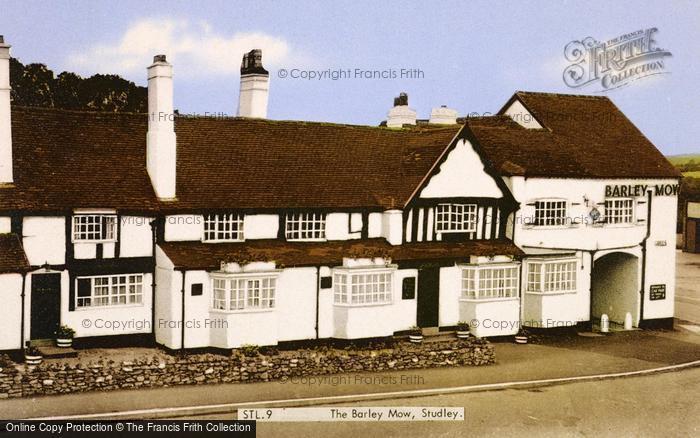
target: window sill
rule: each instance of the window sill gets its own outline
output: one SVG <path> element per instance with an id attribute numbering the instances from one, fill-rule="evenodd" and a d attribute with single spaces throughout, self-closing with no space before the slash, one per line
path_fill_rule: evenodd
<path id="1" fill-rule="evenodd" d="M 389 306 L 393 304 L 393 302 L 384 302 L 382 303 L 358 303 L 354 304 L 342 303 L 336 303 L 332 304 L 336 307 L 353 308 L 361 308 L 376 307 Z"/>
<path id="2" fill-rule="evenodd" d="M 543 292 L 529 291 L 524 292 L 529 295 L 542 296 L 550 296 L 569 295 L 576 295 L 578 291 L 561 291 Z"/>
<path id="3" fill-rule="evenodd" d="M 214 309 L 210 309 L 209 312 L 215 314 L 224 314 L 228 315 L 235 314 L 243 314 L 264 313 L 268 313 L 273 312 L 277 309 L 273 308 L 259 309 L 252 309 L 230 310 Z"/>
<path id="4" fill-rule="evenodd" d="M 211 244 L 220 243 L 236 243 L 245 242 L 245 239 L 226 239 L 208 240 L 202 239 L 201 242 L 204 243 L 213 243 Z"/>
<path id="5" fill-rule="evenodd" d="M 112 243 L 116 243 L 119 241 L 115 239 L 112 240 L 72 240 L 73 245 L 74 244 L 97 244 Z"/>
<path id="6" fill-rule="evenodd" d="M 144 307 L 143 302 L 138 304 L 126 304 L 112 305 L 90 306 L 83 306 L 79 307 L 76 303 L 75 311 L 105 310 L 116 309 L 131 308 Z"/>
<path id="7" fill-rule="evenodd" d="M 459 300 L 460 302 L 475 303 L 498 302 L 519 301 L 519 297 L 506 297 L 502 298 L 460 298 Z"/>

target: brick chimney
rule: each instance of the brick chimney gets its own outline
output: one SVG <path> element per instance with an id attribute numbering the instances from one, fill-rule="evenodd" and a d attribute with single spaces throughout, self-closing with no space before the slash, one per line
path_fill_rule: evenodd
<path id="1" fill-rule="evenodd" d="M 265 70 L 262 64 L 262 51 L 259 49 L 254 49 L 244 55 L 242 61 L 238 112 L 238 116 L 242 117 L 257 118 L 267 118 L 267 112 L 269 89 L 269 72 Z"/>
<path id="2" fill-rule="evenodd" d="M 402 92 L 398 97 L 394 99 L 394 107 L 390 109 L 387 118 L 387 127 L 394 128 L 400 128 L 406 125 L 416 125 L 416 120 L 417 116 L 416 111 L 408 107 L 408 97 L 406 93 Z"/>
<path id="3" fill-rule="evenodd" d="M 4 37 L 0 35 L 0 184 L 9 183 L 13 182 L 12 138 L 11 131 L 11 110 L 10 95 L 11 91 L 10 78 L 10 46 L 4 42 Z"/>
<path id="4" fill-rule="evenodd" d="M 147 169 L 154 189 L 157 196 L 162 199 L 174 199 L 176 195 L 176 137 L 174 129 L 173 88 L 173 74 L 172 65 L 167 62 L 165 55 L 156 55 L 153 64 L 147 68 L 148 76 L 148 122 L 147 145 Z"/>

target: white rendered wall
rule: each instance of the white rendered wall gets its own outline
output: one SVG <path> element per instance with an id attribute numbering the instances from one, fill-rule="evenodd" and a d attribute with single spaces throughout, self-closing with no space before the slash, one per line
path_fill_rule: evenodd
<path id="1" fill-rule="evenodd" d="M 276 239 L 278 235 L 279 223 L 279 215 L 275 214 L 256 214 L 252 215 L 245 215 L 244 222 L 244 239 Z"/>
<path id="2" fill-rule="evenodd" d="M 65 217 L 25 217 L 23 220 L 23 246 L 28 259 L 31 265 L 43 265 L 45 262 L 53 265 L 65 264 L 65 258 L 66 244 Z"/>
<path id="3" fill-rule="evenodd" d="M 159 323 L 162 321 L 175 321 L 180 319 L 181 311 L 181 297 L 179 290 L 181 283 L 180 273 L 172 271 L 174 267 L 172 263 L 167 257 L 160 247 L 156 247 L 156 282 L 155 315 L 154 328 L 156 336 L 156 342 L 169 348 L 174 349 L 180 348 L 180 343 L 181 339 L 180 332 L 169 328 Z"/>
<path id="4" fill-rule="evenodd" d="M 439 326 L 455 326 L 460 320 L 460 310 L 459 303 L 461 294 L 462 282 L 462 274 L 461 269 L 455 266 L 440 268 L 439 287 L 439 318 L 438 322 Z"/>
<path id="5" fill-rule="evenodd" d="M 11 218 L 9 217 L 0 217 L 0 234 L 10 233 L 11 231 Z"/>
<path id="6" fill-rule="evenodd" d="M 420 194 L 421 198 L 471 197 L 484 197 L 501 198 L 503 194 L 493 178 L 484 170 L 484 166 L 479 155 L 468 141 L 463 139 L 458 141 Z"/>
<path id="7" fill-rule="evenodd" d="M 329 213 L 326 217 L 326 236 L 327 240 L 342 240 L 359 239 L 361 236 L 361 217 L 360 220 L 360 227 L 355 229 L 359 230 L 355 232 L 350 233 L 350 221 L 351 213 Z"/>
<path id="8" fill-rule="evenodd" d="M 537 121 L 531 113 L 525 108 L 519 100 L 515 100 L 511 105 L 504 113 L 506 115 L 512 118 L 512 120 L 524 127 L 530 129 L 542 129 L 542 127 Z"/>
<path id="9" fill-rule="evenodd" d="M 22 309 L 21 304 L 22 274 L 0 274 L 0 291 L 2 294 L 2 304 L 3 308 L 0 320 L 0 351 L 5 350 L 21 349 L 21 327 Z"/>
<path id="10" fill-rule="evenodd" d="M 121 216 L 121 230 L 119 243 L 120 247 L 120 257 L 143 257 L 152 256 L 152 238 L 152 230 L 150 224 L 154 218 L 133 216 Z"/>
<path id="11" fill-rule="evenodd" d="M 199 241 L 202 239 L 204 230 L 204 219 L 202 215 L 186 215 L 170 215 L 165 218 L 165 229 L 164 233 L 166 241 Z"/>

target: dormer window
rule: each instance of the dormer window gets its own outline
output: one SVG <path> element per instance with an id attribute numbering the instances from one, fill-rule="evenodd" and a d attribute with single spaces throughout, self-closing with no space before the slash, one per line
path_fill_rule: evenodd
<path id="1" fill-rule="evenodd" d="M 229 213 L 231 214 L 211 214 L 205 216 L 203 241 L 208 242 L 220 242 L 243 241 L 244 237 L 243 231 L 244 227 L 244 214 Z"/>
<path id="2" fill-rule="evenodd" d="M 290 213 L 286 215 L 285 226 L 285 236 L 287 240 L 294 241 L 320 241 L 325 240 L 325 231 L 326 213 L 302 213 Z"/>
<path id="3" fill-rule="evenodd" d="M 73 216 L 73 242 L 111 242 L 116 241 L 117 237 L 116 233 L 117 215 L 93 214 L 82 214 Z"/>
<path id="4" fill-rule="evenodd" d="M 477 227 L 477 206 L 474 204 L 438 204 L 436 208 L 436 217 L 435 228 L 436 232 L 447 233 L 453 232 L 460 233 L 464 233 L 475 232 Z"/>

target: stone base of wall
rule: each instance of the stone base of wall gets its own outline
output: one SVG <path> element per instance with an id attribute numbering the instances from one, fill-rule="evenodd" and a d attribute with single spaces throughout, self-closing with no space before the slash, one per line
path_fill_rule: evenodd
<path id="1" fill-rule="evenodd" d="M 440 367 L 474 366 L 492 364 L 495 359 L 493 346 L 485 339 L 470 338 L 417 344 L 398 342 L 389 349 L 344 349 L 321 347 L 314 349 L 260 353 L 248 350 L 247 355 L 238 353 L 228 357 L 211 354 L 189 354 L 156 359 L 151 358 L 121 363 L 110 362 L 70 365 L 63 363 L 47 362 L 35 367 L 14 364 L 0 358 L 0 398 L 21 397 L 94 391 L 105 391 L 136 388 L 148 388 L 185 385 L 256 382 L 284 380 L 295 377 L 360 372 L 373 372 Z"/>

